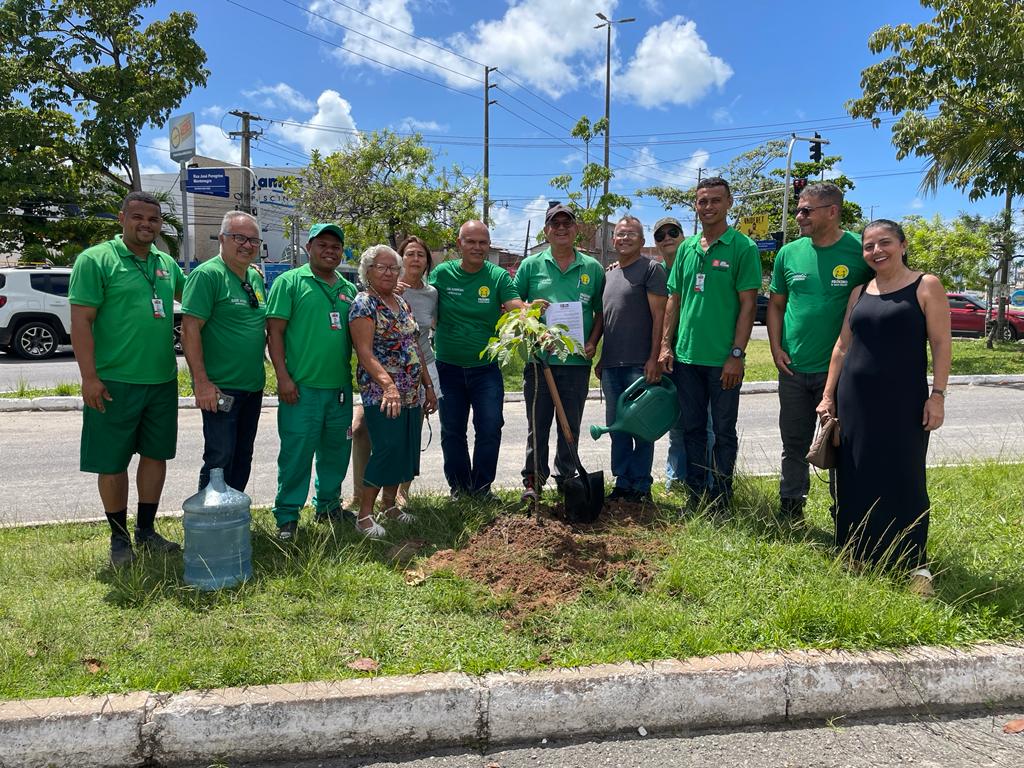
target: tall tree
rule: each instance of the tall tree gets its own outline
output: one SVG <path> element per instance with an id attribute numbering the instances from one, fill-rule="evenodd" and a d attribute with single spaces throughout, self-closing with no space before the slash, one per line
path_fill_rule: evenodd
<path id="1" fill-rule="evenodd" d="M 982 287 L 986 281 L 991 261 L 991 227 L 986 223 L 977 221 L 968 216 L 961 216 L 951 221 L 944 221 L 938 214 L 929 220 L 919 216 L 906 217 L 902 223 L 907 239 L 909 263 L 913 268 L 935 274 L 950 291 Z"/>
<path id="2" fill-rule="evenodd" d="M 911 155 L 927 159 L 927 168 L 921 190 L 933 192 L 946 183 L 967 191 L 972 201 L 991 195 L 1005 196 L 1005 236 L 1000 270 L 1005 281 L 1014 242 L 1010 223 L 1013 198 L 1024 193 L 1024 3 L 1006 0 L 920 0 L 923 6 L 934 10 L 934 19 L 919 25 L 882 26 L 869 38 L 869 47 L 875 55 L 889 51 L 892 55 L 862 71 L 861 80 L 862 96 L 846 104 L 851 116 L 870 119 L 877 128 L 882 113 L 901 115 L 892 127 L 892 140 L 900 160 Z M 1000 300 L 996 334 L 1003 332 L 1006 298 Z"/>
<path id="3" fill-rule="evenodd" d="M 17 94 L 0 105 L 7 112 L 28 106 L 44 121 L 61 122 L 60 131 L 36 145 L 54 154 L 59 161 L 107 177 L 132 189 L 141 188 L 137 144 L 138 137 L 145 124 L 161 127 L 193 87 L 205 85 L 209 72 L 205 67 L 206 54 L 193 39 L 197 23 L 192 13 L 171 12 L 167 17 L 144 25 L 141 9 L 152 7 L 156 0 L 3 0 L 0 10 L 0 82 L 6 94 Z M 77 116 L 70 125 L 60 114 Z M 0 112 L 0 123 L 9 115 Z"/>
<path id="4" fill-rule="evenodd" d="M 337 221 L 344 227 L 350 243 L 366 245 L 387 241 L 394 247 L 402 235 L 418 234 L 433 247 L 452 245 L 458 228 L 465 220 L 480 217 L 474 202 L 480 195 L 479 181 L 464 174 L 458 166 L 438 171 L 434 152 L 423 145 L 421 136 L 400 137 L 389 130 L 368 134 L 344 149 L 325 156 L 316 151 L 302 173 L 280 179 L 286 191 L 296 201 L 300 216 L 308 221 Z"/>

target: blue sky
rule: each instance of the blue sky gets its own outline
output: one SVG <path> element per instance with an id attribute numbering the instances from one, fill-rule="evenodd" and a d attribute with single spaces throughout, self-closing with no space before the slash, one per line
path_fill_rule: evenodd
<path id="1" fill-rule="evenodd" d="M 494 244 L 521 249 L 529 218 L 536 234 L 547 200 L 558 196 L 547 183 L 552 176 L 581 169 L 584 155 L 567 134 L 580 115 L 603 116 L 606 32 L 593 28 L 598 10 L 613 18 L 636 17 L 635 23 L 618 25 L 613 33 L 612 144 L 613 189 L 628 195 L 653 184 L 692 185 L 697 167 L 712 169 L 769 138 L 818 132 L 833 142 L 826 153 L 844 156 L 839 168 L 858 184 L 849 196 L 876 215 L 899 219 L 907 214 L 955 216 L 961 210 L 990 215 L 1001 206 L 998 198 L 973 203 L 953 188 L 925 198 L 918 193 L 923 159 L 897 162 L 887 126 L 876 129 L 846 116 L 843 103 L 859 95 L 860 71 L 876 60 L 866 47 L 869 34 L 883 24 L 918 23 L 930 17 L 915 0 L 866 0 L 850 3 L 737 0 L 729 4 L 668 0 L 271 0 L 182 2 L 157 0 L 154 15 L 189 9 L 198 16 L 198 42 L 206 49 L 211 75 L 206 89 L 193 91 L 178 111 L 197 113 L 199 153 L 238 162 L 240 145 L 224 133 L 239 128 L 229 109 L 247 109 L 268 119 L 253 149 L 254 165 L 300 166 L 313 148 L 329 151 L 353 140 L 355 132 L 384 128 L 420 132 L 439 154 L 439 166 L 456 164 L 473 173 L 482 170 L 483 64 L 500 68 L 493 76 L 490 161 Z M 172 172 L 165 130 L 143 132 L 141 162 L 147 172 Z M 654 200 L 635 198 L 632 212 L 649 226 L 664 213 Z M 592 146 L 591 159 L 601 161 L 603 146 Z M 806 160 L 807 146 L 798 144 L 794 156 Z"/>

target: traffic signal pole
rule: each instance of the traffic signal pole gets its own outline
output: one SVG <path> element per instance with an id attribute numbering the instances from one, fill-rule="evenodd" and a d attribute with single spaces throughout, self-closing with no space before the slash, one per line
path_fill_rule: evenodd
<path id="1" fill-rule="evenodd" d="M 786 172 L 784 186 L 784 200 L 781 225 L 782 237 L 782 244 L 786 244 L 787 232 L 789 198 L 791 186 L 791 178 L 792 156 L 794 146 L 797 141 L 805 141 L 812 144 L 812 153 L 815 144 L 816 145 L 820 156 L 820 145 L 825 144 L 830 144 L 829 140 L 821 138 L 817 133 L 812 137 L 797 136 L 794 132 L 791 136 L 787 152 L 787 159 Z"/>

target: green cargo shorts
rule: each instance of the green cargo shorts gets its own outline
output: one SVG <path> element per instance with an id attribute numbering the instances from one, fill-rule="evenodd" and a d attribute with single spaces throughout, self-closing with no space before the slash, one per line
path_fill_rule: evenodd
<path id="1" fill-rule="evenodd" d="M 125 471 L 135 453 L 155 460 L 166 460 L 174 458 L 176 450 L 178 411 L 177 380 L 159 384 L 139 384 L 103 381 L 113 399 L 105 403 L 105 413 L 89 407 L 84 407 L 80 457 L 80 471 L 101 474 L 118 474 Z"/>

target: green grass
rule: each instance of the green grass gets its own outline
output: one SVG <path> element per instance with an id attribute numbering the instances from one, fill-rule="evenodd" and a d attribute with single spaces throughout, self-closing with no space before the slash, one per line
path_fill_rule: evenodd
<path id="1" fill-rule="evenodd" d="M 953 355 L 952 374 L 957 375 L 1002 374 L 1024 374 L 1024 343 L 998 343 L 994 349 L 987 350 L 984 339 L 972 339 L 954 338 L 953 343 Z M 751 340 L 747 348 L 745 382 L 777 380 L 778 373 L 771 356 L 769 345 L 766 340 Z M 0 398 L 31 398 L 56 395 L 69 396 L 79 396 L 81 391 L 79 382 L 62 382 L 52 388 L 31 388 L 22 378 L 14 391 L 0 392 Z M 503 370 L 505 392 L 521 392 L 523 384 L 522 370 Z M 193 394 L 190 375 L 187 370 L 180 370 L 178 374 L 179 396 L 189 397 Z M 266 362 L 267 380 L 264 391 L 266 395 L 276 395 L 276 376 L 271 364 Z M 589 387 L 595 389 L 600 387 L 600 382 L 592 372 Z M 355 362 L 353 358 L 353 377 L 355 369 Z"/>
<path id="2" fill-rule="evenodd" d="M 181 557 L 154 557 L 118 575 L 106 568 L 107 532 L 104 525 L 76 524 L 0 530 L 0 699 L 146 690 L 161 691 L 355 677 L 345 664 L 364 655 L 379 661 L 381 675 L 450 670 L 473 672 L 663 658 L 771 648 L 890 648 L 915 644 L 963 644 L 987 640 L 1024 640 L 1024 540 L 1019 479 L 1023 466 L 983 464 L 929 470 L 933 506 L 930 552 L 937 572 L 937 600 L 915 599 L 896 578 L 850 572 L 833 553 L 825 487 L 814 479 L 807 529 L 796 531 L 778 525 L 772 516 L 776 479 L 740 478 L 737 490 L 738 515 L 725 523 L 698 517 L 681 521 L 672 514 L 681 497 L 659 494 L 666 514 L 651 526 L 629 528 L 631 536 L 664 542 L 664 553 L 652 559 L 653 580 L 644 588 L 628 577 L 590 583 L 577 601 L 528 615 L 523 622 L 507 622 L 508 599 L 442 570 L 415 587 L 406 584 L 402 566 L 388 559 L 390 544 L 363 541 L 347 526 L 313 525 L 305 514 L 297 545 L 283 548 L 273 537 L 273 521 L 266 509 L 255 512 L 253 580 L 235 589 L 206 595 L 183 585 Z M 405 533 L 428 540 L 423 553 L 461 544 L 488 516 L 481 508 L 436 497 L 413 499 L 421 520 Z M 160 528 L 180 538 L 180 521 L 165 520 Z"/>

